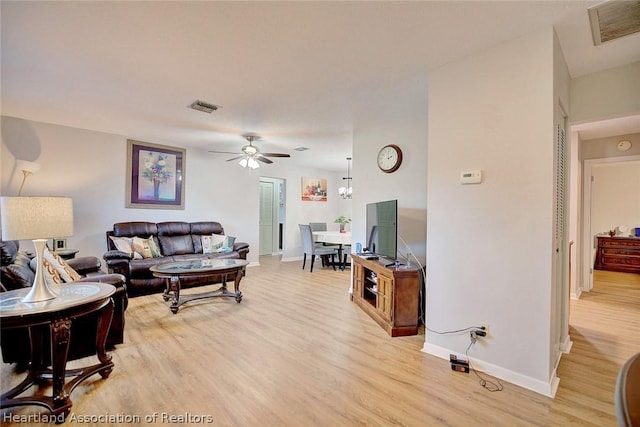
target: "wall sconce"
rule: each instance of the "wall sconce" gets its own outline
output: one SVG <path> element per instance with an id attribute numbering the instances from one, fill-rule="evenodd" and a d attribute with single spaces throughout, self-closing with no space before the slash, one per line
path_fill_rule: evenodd
<path id="1" fill-rule="evenodd" d="M 28 176 L 36 172 L 41 168 L 40 164 L 24 160 L 17 160 L 16 165 L 17 168 L 22 171 L 23 175 L 23 179 L 18 192 L 18 196 L 21 196 L 22 191 L 26 180 Z"/>
<path id="2" fill-rule="evenodd" d="M 350 166 L 352 158 L 351 157 L 347 157 L 348 165 L 348 172 L 347 177 L 343 177 L 342 179 L 347 181 L 347 186 L 345 187 L 339 187 L 338 189 L 338 195 L 344 199 L 351 199 L 352 197 L 352 188 L 351 184 L 352 182 L 352 178 L 350 175 Z"/>

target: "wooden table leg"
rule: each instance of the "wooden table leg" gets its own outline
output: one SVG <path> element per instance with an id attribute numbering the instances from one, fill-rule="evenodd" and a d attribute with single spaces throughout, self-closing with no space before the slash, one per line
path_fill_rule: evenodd
<path id="1" fill-rule="evenodd" d="M 239 304 L 242 300 L 242 293 L 240 290 L 240 282 L 242 278 L 244 275 L 244 269 L 241 270 L 236 272 L 234 282 L 234 291 L 236 295 L 236 300 Z"/>
<path id="2" fill-rule="evenodd" d="M 52 382 L 53 392 L 54 412 L 59 412 L 59 410 L 66 407 L 70 408 L 72 404 L 69 398 L 69 394 L 65 388 L 66 366 L 68 355 L 71 326 L 71 320 L 67 318 L 54 321 L 51 325 L 52 369 Z"/>
<path id="3" fill-rule="evenodd" d="M 178 312 L 179 306 L 180 284 L 180 280 L 178 276 L 172 276 L 170 280 L 171 285 L 172 297 L 172 302 L 170 308 L 172 313 L 175 314 Z"/>

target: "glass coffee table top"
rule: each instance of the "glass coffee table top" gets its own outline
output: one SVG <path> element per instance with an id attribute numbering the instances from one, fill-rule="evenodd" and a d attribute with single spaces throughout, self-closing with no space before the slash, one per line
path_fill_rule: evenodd
<path id="1" fill-rule="evenodd" d="M 206 272 L 210 272 L 218 270 L 224 270 L 230 268 L 236 268 L 248 265 L 248 261 L 241 259 L 193 259 L 195 260 L 176 261 L 157 265 L 150 268 L 151 271 L 159 273 L 172 274 L 189 273 Z"/>

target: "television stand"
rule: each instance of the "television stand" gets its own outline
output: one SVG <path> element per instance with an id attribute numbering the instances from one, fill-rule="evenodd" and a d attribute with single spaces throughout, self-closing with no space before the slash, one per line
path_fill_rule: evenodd
<path id="1" fill-rule="evenodd" d="M 391 337 L 414 335 L 418 334 L 419 318 L 420 290 L 420 269 L 404 266 L 395 269 L 395 262 L 392 262 L 393 267 L 386 267 L 381 264 L 382 260 L 369 260 L 361 256 L 352 253 L 353 293 L 351 297 L 353 301 L 386 331 Z"/>
<path id="2" fill-rule="evenodd" d="M 395 260 L 387 257 L 382 256 L 378 256 L 378 263 L 383 266 L 386 267 L 390 267 L 395 266 Z"/>

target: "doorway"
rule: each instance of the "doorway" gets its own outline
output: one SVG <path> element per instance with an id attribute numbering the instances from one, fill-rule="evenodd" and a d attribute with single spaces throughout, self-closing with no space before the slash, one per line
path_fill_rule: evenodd
<path id="1" fill-rule="evenodd" d="M 284 230 L 286 211 L 285 182 L 283 179 L 262 177 L 260 179 L 260 204 L 259 227 L 259 256 L 282 254 L 285 228 Z"/>
<path id="2" fill-rule="evenodd" d="M 608 202 L 604 198 L 613 197 L 616 201 L 616 188 L 621 187 L 614 185 L 606 186 L 606 181 L 600 180 L 596 184 L 594 176 L 599 171 L 609 170 L 608 175 L 615 177 L 615 172 L 612 176 L 612 171 L 616 169 L 623 169 L 631 165 L 635 170 L 640 164 L 640 155 L 615 157 L 585 160 L 584 164 L 583 183 L 583 225 L 582 236 L 583 240 L 582 265 L 582 285 L 580 291 L 590 291 L 593 287 L 594 272 L 593 268 L 596 250 L 595 243 L 595 234 L 608 231 L 603 228 L 612 228 L 609 223 L 600 219 L 608 214 L 601 212 L 604 207 L 613 205 L 612 201 Z M 628 197 L 632 194 L 640 194 L 632 189 L 627 189 Z M 635 182 L 634 190 L 639 191 L 640 183 Z M 632 185 L 635 181 L 631 180 L 627 184 Z M 616 225 L 620 225 L 626 221 L 622 220 Z M 636 225 L 627 224 L 632 227 Z"/>

